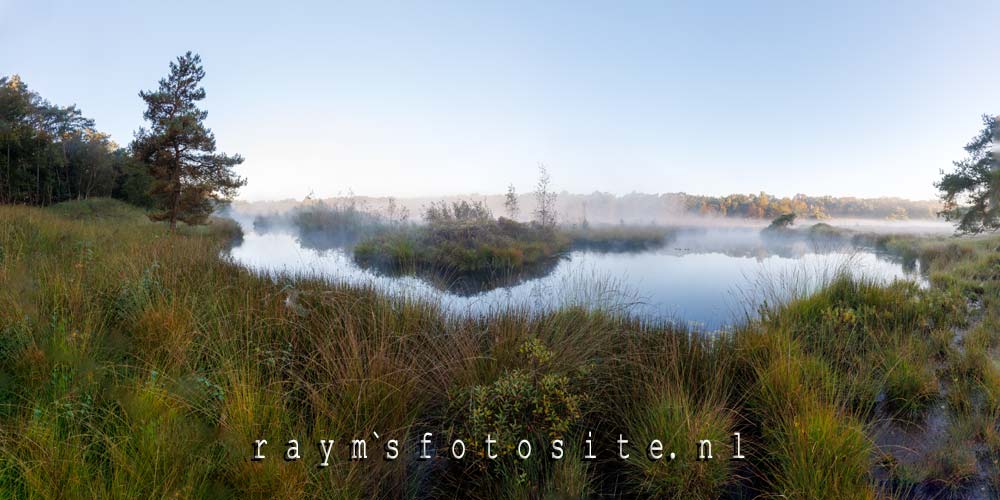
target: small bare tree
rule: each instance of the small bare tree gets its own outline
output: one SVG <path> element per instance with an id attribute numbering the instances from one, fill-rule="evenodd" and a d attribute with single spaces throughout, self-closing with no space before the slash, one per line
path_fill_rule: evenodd
<path id="1" fill-rule="evenodd" d="M 510 184 L 506 193 L 504 205 L 508 216 L 511 220 L 516 220 L 519 212 L 519 204 L 515 188 L 513 184 Z"/>
<path id="2" fill-rule="evenodd" d="M 555 210 L 556 194 L 550 191 L 550 179 L 546 166 L 542 163 L 538 163 L 539 176 L 535 193 L 536 201 L 535 218 L 535 222 L 542 227 L 547 228 L 551 228 L 555 226 L 556 222 L 556 214 Z"/>

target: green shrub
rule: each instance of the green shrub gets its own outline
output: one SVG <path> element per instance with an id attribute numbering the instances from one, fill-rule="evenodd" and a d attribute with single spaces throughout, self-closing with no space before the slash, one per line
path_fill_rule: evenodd
<path id="1" fill-rule="evenodd" d="M 483 439 L 489 434 L 498 441 L 497 454 L 512 456 L 519 439 L 536 438 L 535 442 L 548 442 L 553 439 L 564 439 L 575 423 L 581 418 L 584 396 L 578 392 L 571 374 L 550 371 L 548 367 L 554 353 L 535 338 L 530 338 L 518 349 L 524 368 L 505 371 L 493 383 L 470 387 L 465 397 L 459 396 L 458 404 L 453 410 L 457 420 L 465 422 L 464 428 L 477 447 L 481 447 Z"/>

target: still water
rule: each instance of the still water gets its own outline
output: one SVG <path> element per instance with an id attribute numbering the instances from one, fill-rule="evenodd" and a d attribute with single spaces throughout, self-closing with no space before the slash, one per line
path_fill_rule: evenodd
<path id="1" fill-rule="evenodd" d="M 435 301 L 453 314 L 477 314 L 495 308 L 514 306 L 537 311 L 564 305 L 580 305 L 588 307 L 621 308 L 653 318 L 678 322 L 709 330 L 721 329 L 754 312 L 763 299 L 772 302 L 814 290 L 840 271 L 886 283 L 899 278 L 924 283 L 917 268 L 905 266 L 893 256 L 871 249 L 839 243 L 763 238 L 756 228 L 703 229 L 682 231 L 667 245 L 655 251 L 628 253 L 570 252 L 545 275 L 525 278 L 514 284 L 470 295 L 456 293 L 413 276 L 389 277 L 355 266 L 349 249 L 316 249 L 305 246 L 293 232 L 258 233 L 246 224 L 244 241 L 230 250 L 230 258 L 252 270 L 272 275 L 286 274 L 319 276 L 336 283 L 371 284 L 389 293 Z"/>

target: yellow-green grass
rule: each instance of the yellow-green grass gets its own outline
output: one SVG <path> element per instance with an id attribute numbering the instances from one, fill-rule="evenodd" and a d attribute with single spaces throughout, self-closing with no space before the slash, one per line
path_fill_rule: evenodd
<path id="1" fill-rule="evenodd" d="M 473 318 L 449 317 L 433 303 L 390 297 L 368 287 L 337 285 L 306 277 L 256 275 L 220 257 L 235 228 L 223 222 L 173 233 L 135 213 L 112 217 L 59 206 L 49 209 L 0 206 L 0 497 L 37 498 L 234 497 L 333 498 L 465 495 L 476 498 L 575 497 L 587 495 L 786 496 L 804 498 L 866 498 L 881 493 L 870 474 L 878 455 L 868 427 L 884 416 L 875 401 L 891 391 L 917 419 L 932 388 L 923 365 L 943 355 L 956 370 L 974 370 L 983 386 L 992 376 L 981 360 L 940 352 L 933 335 L 965 322 L 963 289 L 886 285 L 840 277 L 816 294 L 773 307 L 760 320 L 711 336 L 601 309 L 567 308 L 542 314 L 512 308 Z M 505 440 L 496 461 L 484 461 L 476 444 L 484 432 L 532 439 L 533 458 L 518 460 Z M 439 458 L 418 461 L 419 438 L 426 431 L 434 432 Z M 645 450 L 654 438 L 679 456 L 674 462 L 647 460 Z M 448 458 L 448 437 L 464 438 L 470 450 L 462 462 Z M 949 273 L 988 259 L 974 252 L 937 269 Z M 368 438 L 369 460 L 350 460 L 350 439 Z M 549 461 L 547 442 L 560 437 L 567 443 L 564 461 Z M 714 461 L 697 461 L 696 439 L 713 441 Z M 321 467 L 317 442 L 336 440 L 329 467 Z M 731 461 L 731 432 L 741 432 L 745 461 Z M 986 332 L 970 335 L 989 361 L 994 340 Z M 400 458 L 391 462 L 382 458 L 386 439 L 400 439 Z M 302 460 L 283 461 L 285 442 L 299 440 Z M 268 439 L 264 461 L 251 461 L 255 439 Z M 582 459 L 588 431 L 594 436 L 597 459 Z M 629 460 L 617 458 L 619 433 L 629 440 Z M 958 275 L 972 281 L 981 270 Z"/>

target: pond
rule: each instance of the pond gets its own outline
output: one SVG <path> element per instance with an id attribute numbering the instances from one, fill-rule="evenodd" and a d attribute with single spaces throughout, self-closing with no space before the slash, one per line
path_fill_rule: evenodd
<path id="1" fill-rule="evenodd" d="M 444 310 L 457 314 L 478 314 L 495 308 L 522 307 L 537 311 L 568 305 L 624 309 L 646 317 L 677 322 L 708 330 L 718 330 L 753 315 L 763 301 L 773 302 L 810 292 L 840 272 L 884 282 L 905 278 L 926 285 L 916 264 L 906 265 L 894 256 L 875 249 L 837 242 L 762 237 L 758 228 L 705 228 L 680 230 L 668 244 L 657 250 L 628 253 L 570 252 L 539 276 L 528 276 L 508 281 L 507 285 L 473 294 L 449 290 L 447 285 L 411 276 L 387 276 L 356 266 L 348 248 L 316 249 L 303 244 L 294 232 L 255 232 L 250 224 L 244 224 L 245 238 L 228 252 L 232 260 L 254 271 L 274 275 L 282 273 L 316 276 L 335 282 L 371 284 L 385 292 L 439 302 Z"/>

